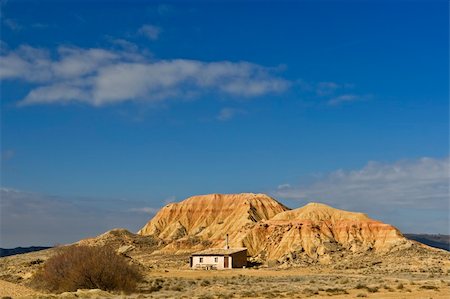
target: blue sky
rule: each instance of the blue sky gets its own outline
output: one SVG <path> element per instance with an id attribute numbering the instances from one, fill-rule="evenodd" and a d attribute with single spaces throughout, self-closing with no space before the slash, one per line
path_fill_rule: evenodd
<path id="1" fill-rule="evenodd" d="M 448 233 L 448 149 L 449 141 L 448 64 L 448 2 L 436 1 L 364 1 L 230 2 L 70 1 L 66 2 L 2 1 L 0 76 L 1 81 L 2 217 L 2 246 L 68 242 L 120 225 L 136 231 L 163 204 L 197 194 L 251 192 L 269 193 L 294 209 L 309 201 L 325 202 L 337 207 L 361 211 L 410 232 Z M 51 231 L 55 224 L 76 226 L 91 221 L 84 218 L 86 209 L 91 211 L 92 225 L 81 227 L 70 237 Z M 51 214 L 63 213 L 69 203 L 77 207 L 71 215 L 49 221 Z M 29 216 L 36 204 L 43 209 L 40 219 Z M 117 224 L 97 219 L 113 219 L 121 217 Z M 8 229 L 26 221 L 25 228 Z M 422 217 L 425 224 L 417 225 L 416 217 Z M 40 226 L 41 237 L 32 228 Z M 72 216 L 74 223 L 63 222 Z"/>

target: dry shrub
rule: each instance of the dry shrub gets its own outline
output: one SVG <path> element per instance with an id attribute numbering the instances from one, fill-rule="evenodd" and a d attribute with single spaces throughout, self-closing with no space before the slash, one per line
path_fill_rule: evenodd
<path id="1" fill-rule="evenodd" d="M 334 295 L 339 295 L 348 294 L 348 293 L 345 289 L 339 288 L 329 288 L 325 290 L 327 292 Z"/>
<path id="2" fill-rule="evenodd" d="M 438 290 L 439 288 L 435 286 L 431 285 L 424 285 L 420 286 L 421 289 L 434 290 Z"/>
<path id="3" fill-rule="evenodd" d="M 201 284 L 200 285 L 204 287 L 207 286 L 208 286 L 212 283 L 208 280 L 202 280 Z"/>
<path id="4" fill-rule="evenodd" d="M 318 295 L 319 294 L 318 290 L 307 288 L 306 288 L 302 291 L 303 293 L 304 294 L 308 296 Z"/>
<path id="5" fill-rule="evenodd" d="M 46 261 L 41 269 L 37 272 L 33 278 L 33 284 L 38 288 L 48 291 L 58 293 L 68 291 L 75 291 L 78 289 L 101 289 L 107 291 L 118 291 L 131 292 L 135 290 L 138 282 L 142 280 L 142 277 L 137 266 L 130 265 L 125 257 L 118 255 L 112 248 L 106 247 L 72 246 L 61 248 L 58 253 Z"/>

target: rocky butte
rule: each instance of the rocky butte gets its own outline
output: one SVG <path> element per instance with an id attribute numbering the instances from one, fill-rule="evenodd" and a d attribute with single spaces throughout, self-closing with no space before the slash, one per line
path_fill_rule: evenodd
<path id="1" fill-rule="evenodd" d="M 310 203 L 303 207 L 291 210 L 266 194 L 241 193 L 243 194 L 212 194 L 191 197 L 181 202 L 169 204 L 162 208 L 137 234 L 150 237 L 163 241 L 165 245 L 157 252 L 162 253 L 180 253 L 212 247 L 222 247 L 224 243 L 224 235 L 229 234 L 231 247 L 247 247 L 250 255 L 260 261 L 276 260 L 291 263 L 297 260 L 314 260 L 326 264 L 345 254 L 372 253 L 387 253 L 409 248 L 414 242 L 405 238 L 398 229 L 390 225 L 369 218 L 366 214 L 350 212 L 333 208 L 324 204 Z"/>

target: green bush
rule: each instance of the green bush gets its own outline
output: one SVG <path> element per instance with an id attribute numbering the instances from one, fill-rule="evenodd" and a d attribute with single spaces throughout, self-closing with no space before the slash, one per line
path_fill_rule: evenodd
<path id="1" fill-rule="evenodd" d="M 68 291 L 75 291 L 78 289 L 101 289 L 107 291 L 118 291 L 131 292 L 135 290 L 138 282 L 142 281 L 142 277 L 137 266 L 130 265 L 125 257 L 118 255 L 112 248 L 106 247 L 72 246 L 61 248 L 56 254 L 45 262 L 40 270 L 33 276 L 33 283 L 37 288 L 52 292 L 58 293 Z"/>

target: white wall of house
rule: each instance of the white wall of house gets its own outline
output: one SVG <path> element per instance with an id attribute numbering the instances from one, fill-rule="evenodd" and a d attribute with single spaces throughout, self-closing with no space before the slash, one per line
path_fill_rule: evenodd
<path id="1" fill-rule="evenodd" d="M 192 267 L 195 268 L 210 266 L 214 266 L 218 269 L 224 269 L 224 256 L 193 256 L 192 261 Z M 232 267 L 232 258 L 230 255 L 228 258 L 228 268 L 231 269 Z"/>

